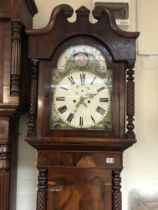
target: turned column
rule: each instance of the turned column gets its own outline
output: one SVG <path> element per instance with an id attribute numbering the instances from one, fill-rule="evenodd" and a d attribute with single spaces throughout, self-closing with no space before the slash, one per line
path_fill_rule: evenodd
<path id="1" fill-rule="evenodd" d="M 46 210 L 47 208 L 47 193 L 48 183 L 47 185 L 48 181 L 48 173 L 47 169 L 39 169 L 38 185 L 37 201 L 37 206 L 36 210 Z"/>
<path id="2" fill-rule="evenodd" d="M 30 103 L 29 118 L 28 129 L 27 136 L 36 136 L 36 122 L 37 106 L 37 101 L 38 85 L 38 75 L 39 61 L 35 59 L 32 59 L 31 62 L 31 84 L 30 99 Z"/>
<path id="3" fill-rule="evenodd" d="M 134 95 L 135 91 L 134 74 L 134 62 L 131 61 L 126 64 L 127 76 L 127 91 L 126 89 L 127 95 L 127 103 L 126 101 L 127 109 L 127 126 L 126 124 L 127 131 L 126 136 L 127 134 L 127 138 L 131 139 L 135 139 L 134 126 L 134 122 L 133 124 L 134 120 L 135 110 L 135 99 Z"/>
<path id="4" fill-rule="evenodd" d="M 114 170 L 112 176 L 112 189 L 113 187 L 112 195 L 113 205 L 112 209 L 115 210 L 122 210 L 122 201 L 121 186 L 121 179 L 120 175 L 121 171 L 117 170 Z"/>

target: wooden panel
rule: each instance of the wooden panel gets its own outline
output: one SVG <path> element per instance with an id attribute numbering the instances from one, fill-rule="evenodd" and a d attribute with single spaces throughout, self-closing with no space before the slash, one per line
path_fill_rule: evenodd
<path id="1" fill-rule="evenodd" d="M 0 119 L 0 143 L 2 139 L 2 141 L 9 139 L 8 138 L 9 128 L 9 124 L 8 119 Z"/>
<path id="2" fill-rule="evenodd" d="M 1 7 L 4 11 L 4 9 L 8 9 L 8 8 L 10 5 L 10 1 L 6 0 L 1 0 L 0 3 L 0 9 Z"/>
<path id="3" fill-rule="evenodd" d="M 45 151 L 41 151 L 39 152 L 38 161 L 38 167 L 48 167 L 52 166 L 57 167 L 57 166 L 74 167 L 82 167 L 97 168 L 95 167 L 104 168 L 122 168 L 122 154 L 118 152 L 61 152 Z"/>
<path id="4" fill-rule="evenodd" d="M 70 169 L 66 170 L 61 168 L 53 169 L 49 169 L 48 176 L 48 203 L 47 210 L 59 209 L 62 210 L 71 210 L 75 209 L 77 210 L 81 209 L 102 210 L 111 210 L 112 208 L 111 204 L 112 194 L 112 187 L 111 189 L 112 182 L 111 177 L 111 172 L 109 171 L 97 169 Z"/>

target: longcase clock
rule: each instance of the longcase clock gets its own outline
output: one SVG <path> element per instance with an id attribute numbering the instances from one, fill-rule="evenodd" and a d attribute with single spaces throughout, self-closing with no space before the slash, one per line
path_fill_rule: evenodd
<path id="1" fill-rule="evenodd" d="M 37 8 L 35 4 L 34 0 L 0 0 L 0 210 L 5 210 L 14 209 L 16 202 L 16 191 L 17 161 L 18 124 L 19 118 L 21 114 L 29 110 L 29 97 L 30 87 L 29 83 L 30 79 L 30 71 L 28 71 L 28 56 L 27 52 L 28 48 L 28 42 L 27 37 L 25 31 L 26 28 L 32 28 L 32 20 L 33 16 L 37 13 Z"/>
<path id="2" fill-rule="evenodd" d="M 135 43 L 139 33 L 135 32 L 131 33 L 120 30 L 116 25 L 114 18 L 110 11 L 104 7 L 96 7 L 92 13 L 97 22 L 92 24 L 89 20 L 89 15 L 90 11 L 84 7 L 79 8 L 76 12 L 76 19 L 73 23 L 68 20 L 73 14 L 73 9 L 67 5 L 59 5 L 53 11 L 49 23 L 45 28 L 33 30 L 26 30 L 29 37 L 29 58 L 31 59 L 32 79 L 30 102 L 30 118 L 26 140 L 38 150 L 38 162 L 37 166 L 39 170 L 37 202 L 37 210 L 65 210 L 69 209 L 84 210 L 121 210 L 120 173 L 122 169 L 122 152 L 136 142 L 134 131 L 134 66 L 136 55 Z"/>

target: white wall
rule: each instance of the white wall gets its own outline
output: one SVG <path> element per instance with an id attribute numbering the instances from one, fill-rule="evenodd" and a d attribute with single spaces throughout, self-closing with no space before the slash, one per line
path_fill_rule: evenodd
<path id="1" fill-rule="evenodd" d="M 158 88 L 158 56 L 147 56 L 138 55 L 135 69 L 136 97 L 136 117 L 135 115 L 136 133 L 138 142 L 124 153 L 124 169 L 122 173 L 122 183 L 123 205 L 123 210 L 131 210 L 131 205 L 133 205 L 133 200 L 137 193 L 149 195 L 147 194 L 153 195 L 157 192 L 158 194 L 158 168 L 157 164 L 158 156 Z M 36 160 L 36 151 L 26 144 L 23 139 L 26 132 L 26 119 L 22 118 L 21 122 L 19 148 L 18 186 L 17 205 L 16 210 L 34 210 L 35 208 L 37 176 L 37 172 L 35 168 Z M 34 27 L 36 28 L 45 26 L 47 23 L 53 7 L 58 4 L 65 3 L 72 5 L 75 9 L 81 5 L 84 5 L 92 9 L 92 0 L 82 0 L 78 1 L 74 0 L 61 1 L 53 0 L 35 0 L 39 9 L 39 13 L 34 17 Z M 131 0 L 131 24 L 128 30 L 136 31 L 137 29 L 136 0 Z M 158 1 L 155 1 L 153 8 L 158 6 Z M 158 40 L 149 40 L 149 42 L 158 42 Z"/>
<path id="2" fill-rule="evenodd" d="M 34 18 L 34 28 L 42 27 L 46 25 L 47 24 L 51 14 L 53 8 L 58 5 L 61 4 L 67 4 L 71 5 L 74 9 L 78 9 L 78 7 L 83 6 L 83 5 L 89 7 L 87 8 L 91 9 L 93 4 L 92 5 L 92 0 L 78 0 L 80 1 L 74 0 L 44 0 L 46 1 L 35 0 L 36 3 L 38 7 L 39 11 L 39 12 Z"/>
<path id="3" fill-rule="evenodd" d="M 27 127 L 28 119 L 28 115 L 26 114 L 21 117 L 19 125 L 20 125 L 19 130 L 19 134 L 18 155 L 18 160 L 17 181 L 17 188 L 16 205 L 15 205 L 15 201 L 11 201 L 11 203 L 16 206 L 15 209 L 10 208 L 12 209 L 10 210 L 35 210 L 36 208 L 36 202 L 37 182 L 38 172 L 36 168 L 37 158 L 37 154 L 35 150 L 23 140 L 26 136 Z"/>

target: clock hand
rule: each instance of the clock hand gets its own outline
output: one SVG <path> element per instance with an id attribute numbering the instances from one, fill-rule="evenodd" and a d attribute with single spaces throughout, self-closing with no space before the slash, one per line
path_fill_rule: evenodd
<path id="1" fill-rule="evenodd" d="M 75 113 L 78 109 L 78 108 L 81 104 L 85 106 L 86 108 L 87 106 L 87 104 L 83 101 L 87 98 L 83 97 L 80 97 L 80 99 L 78 103 L 76 104 L 76 108 L 74 112 Z"/>
<path id="2" fill-rule="evenodd" d="M 78 109 L 79 105 L 80 107 L 81 101 L 81 99 L 76 105 L 76 110 L 75 108 L 74 113 L 76 113 Z"/>
<path id="3" fill-rule="evenodd" d="M 95 96 L 100 92 L 98 92 L 94 94 L 92 93 L 85 94 L 87 95 L 87 100 L 89 98 L 90 99 L 95 97 L 93 96 Z"/>
<path id="4" fill-rule="evenodd" d="M 83 104 L 86 108 L 87 106 L 87 105 L 84 100 L 88 98 L 86 97 L 81 97 L 81 104 Z"/>
<path id="5" fill-rule="evenodd" d="M 98 95 L 100 92 L 101 91 L 105 89 L 104 85 L 103 87 L 99 88 L 96 93 L 87 93 L 87 94 L 90 99 L 93 98 L 94 98 L 94 96 Z"/>
<path id="6" fill-rule="evenodd" d="M 86 107 L 87 107 L 87 105 L 83 100 L 82 104 Z"/>

